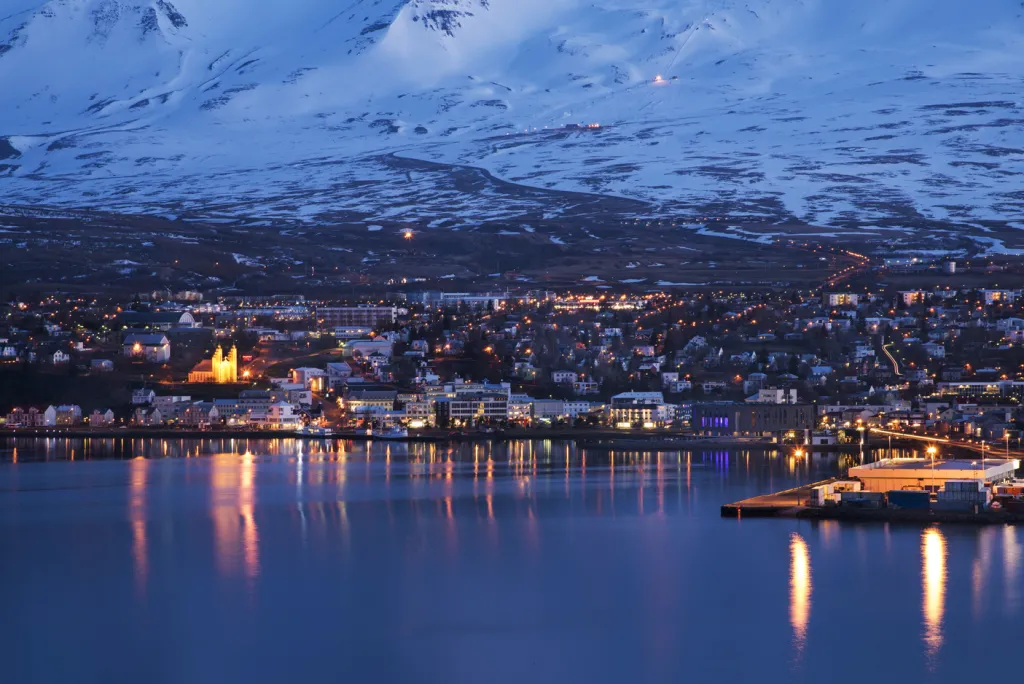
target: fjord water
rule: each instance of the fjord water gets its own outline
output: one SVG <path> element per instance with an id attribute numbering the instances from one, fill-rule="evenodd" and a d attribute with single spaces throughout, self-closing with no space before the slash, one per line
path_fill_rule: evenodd
<path id="1" fill-rule="evenodd" d="M 0 676 L 8 682 L 320 682 L 491 682 L 832 681 L 967 681 L 990 675 L 1004 657 L 1009 668 L 1024 626 L 1022 536 L 1015 527 L 894 526 L 719 518 L 720 504 L 828 476 L 848 465 L 849 456 L 815 456 L 809 463 L 785 453 L 706 452 L 637 454 L 585 451 L 567 443 L 541 441 L 458 445 L 218 440 L 13 440 L 0 443 Z"/>

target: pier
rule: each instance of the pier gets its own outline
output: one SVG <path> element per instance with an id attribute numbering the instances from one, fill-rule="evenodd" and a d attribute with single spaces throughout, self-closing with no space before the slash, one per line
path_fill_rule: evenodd
<path id="1" fill-rule="evenodd" d="M 995 459 L 983 462 L 953 459 L 939 460 L 912 459 L 887 459 L 850 469 L 848 479 L 833 478 L 721 506 L 721 516 L 732 518 L 755 517 L 782 517 L 806 519 L 924 523 L 1013 524 L 1024 523 L 1024 482 L 1013 479 L 1020 463 L 1014 459 Z"/>
<path id="2" fill-rule="evenodd" d="M 771 517 L 782 516 L 795 517 L 801 509 L 805 508 L 811 496 L 811 490 L 815 487 L 833 482 L 834 478 L 803 485 L 798 487 L 774 493 L 757 496 L 737 502 L 723 505 L 721 509 L 721 517 Z"/>

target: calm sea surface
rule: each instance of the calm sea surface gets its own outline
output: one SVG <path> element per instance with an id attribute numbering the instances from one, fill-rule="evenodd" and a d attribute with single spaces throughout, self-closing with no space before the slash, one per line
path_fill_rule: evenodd
<path id="1" fill-rule="evenodd" d="M 925 527 L 721 519 L 720 504 L 836 474 L 850 457 L 730 452 L 639 454 L 584 451 L 566 443 L 541 441 L 449 446 L 253 440 L 126 440 L 0 440 L 0 682 L 35 682 L 587 682 L 960 682 L 1014 677 L 1024 625 L 1023 534 L 1016 528 Z"/>

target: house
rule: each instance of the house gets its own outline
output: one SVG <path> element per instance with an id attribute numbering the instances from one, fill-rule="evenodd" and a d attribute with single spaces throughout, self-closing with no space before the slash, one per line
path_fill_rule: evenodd
<path id="1" fill-rule="evenodd" d="M 583 380 L 573 383 L 573 390 L 576 395 L 591 395 L 598 394 L 599 390 L 598 383 L 593 381 L 581 381 Z"/>
<path id="2" fill-rule="evenodd" d="M 768 378 L 766 374 L 762 373 L 750 373 L 744 383 L 744 392 L 749 393 L 756 392 L 764 388 L 767 383 Z"/>
<path id="3" fill-rule="evenodd" d="M 132 422 L 136 425 L 143 426 L 156 426 L 163 425 L 164 419 L 162 414 L 159 409 L 153 409 L 141 407 L 135 409 Z"/>
<path id="4" fill-rule="evenodd" d="M 678 380 L 669 384 L 666 389 L 669 393 L 678 394 L 692 391 L 693 388 L 692 381 L 683 379 L 685 380 Z"/>
<path id="5" fill-rule="evenodd" d="M 107 427 L 113 425 L 115 421 L 115 417 L 113 411 L 108 409 L 102 412 L 98 410 L 94 410 L 90 415 L 88 419 L 89 426 L 94 428 L 101 427 Z"/>
<path id="6" fill-rule="evenodd" d="M 336 363 L 328 363 L 326 367 L 326 376 L 328 386 L 332 389 L 337 389 L 345 384 L 347 380 L 351 377 L 353 372 L 351 366 L 345 362 L 338 362 Z"/>
<path id="7" fill-rule="evenodd" d="M 162 395 L 154 398 L 151 403 L 153 407 L 159 410 L 165 420 L 176 418 L 191 400 L 191 396 L 173 395 Z"/>
<path id="8" fill-rule="evenodd" d="M 54 365 L 62 365 L 68 363 L 70 360 L 70 355 L 62 350 L 57 350 L 52 354 L 51 358 Z"/>
<path id="9" fill-rule="evenodd" d="M 182 425 L 201 427 L 212 425 L 219 422 L 220 416 L 217 406 L 212 402 L 195 402 L 186 406 L 179 414 L 179 420 Z"/>
<path id="10" fill-rule="evenodd" d="M 552 383 L 563 385 L 572 385 L 578 381 L 578 374 L 574 372 L 561 370 L 562 371 L 553 371 L 551 374 Z"/>
<path id="11" fill-rule="evenodd" d="M 90 368 L 91 372 L 110 372 L 114 370 L 114 364 L 112 360 L 106 359 L 93 359 L 90 363 Z"/>
<path id="12" fill-rule="evenodd" d="M 133 333 L 125 336 L 123 343 L 123 354 L 128 357 L 153 363 L 167 363 L 171 357 L 170 343 L 166 335 L 159 333 L 155 334 L 145 333 Z"/>
<path id="13" fill-rule="evenodd" d="M 869 345 L 863 344 L 857 344 L 852 354 L 852 359 L 855 361 L 860 361 L 866 358 L 875 357 L 875 349 Z"/>
<path id="14" fill-rule="evenodd" d="M 43 410 L 33 407 L 27 409 L 15 408 L 6 416 L 6 424 L 10 427 L 50 427 L 57 426 L 56 407 L 50 406 Z"/>
<path id="15" fill-rule="evenodd" d="M 155 391 L 151 389 L 141 389 L 133 391 L 131 402 L 134 405 L 143 405 L 152 404 L 156 396 Z"/>
<path id="16" fill-rule="evenodd" d="M 55 417 L 56 425 L 61 426 L 74 426 L 82 423 L 82 411 L 79 405 L 62 405 L 55 408 Z"/>

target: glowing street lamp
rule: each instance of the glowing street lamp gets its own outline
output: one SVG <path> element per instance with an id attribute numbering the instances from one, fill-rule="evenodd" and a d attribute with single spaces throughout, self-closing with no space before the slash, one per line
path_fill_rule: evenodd
<path id="1" fill-rule="evenodd" d="M 937 447 L 931 445 L 926 449 L 926 453 L 928 454 L 931 459 L 932 479 L 934 489 L 934 477 L 935 457 L 938 451 Z"/>

